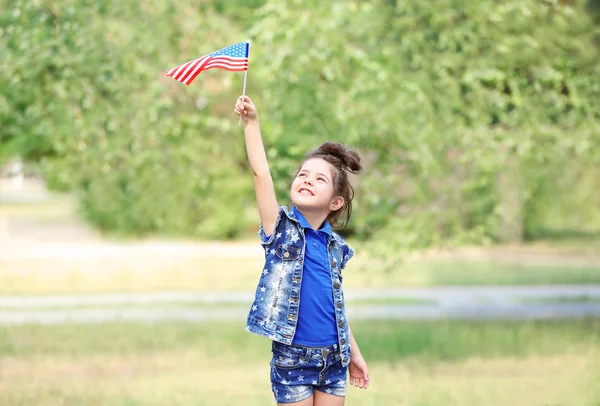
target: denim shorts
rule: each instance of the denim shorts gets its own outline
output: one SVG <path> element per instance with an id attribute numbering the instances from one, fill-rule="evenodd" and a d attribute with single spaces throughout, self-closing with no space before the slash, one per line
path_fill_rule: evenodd
<path id="1" fill-rule="evenodd" d="M 336 344 L 325 347 L 307 347 L 296 345 L 286 345 L 273 341 L 272 348 L 273 356 L 271 362 L 271 383 L 276 403 L 287 403 L 298 402 L 311 396 L 315 389 L 338 396 L 346 396 L 347 367 L 342 366 L 339 348 Z"/>

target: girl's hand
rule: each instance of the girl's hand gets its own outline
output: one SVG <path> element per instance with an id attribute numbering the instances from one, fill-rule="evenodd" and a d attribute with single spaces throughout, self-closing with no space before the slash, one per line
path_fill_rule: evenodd
<path id="1" fill-rule="evenodd" d="M 351 360 L 349 366 L 350 384 L 356 387 L 361 388 L 367 389 L 369 385 L 369 381 L 368 370 L 366 362 L 363 357 L 357 357 L 351 356 Z"/>
<path id="2" fill-rule="evenodd" d="M 251 99 L 247 96 L 240 96 L 237 101 L 235 105 L 235 112 L 239 115 L 241 115 L 243 122 L 247 123 L 258 119 L 258 115 L 257 110 Z"/>

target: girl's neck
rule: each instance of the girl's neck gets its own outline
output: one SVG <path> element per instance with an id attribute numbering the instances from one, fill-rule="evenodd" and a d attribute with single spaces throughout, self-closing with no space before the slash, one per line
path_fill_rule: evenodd
<path id="1" fill-rule="evenodd" d="M 323 224 L 329 215 L 329 211 L 313 210 L 300 209 L 298 206 L 297 209 L 304 217 L 310 225 L 312 229 L 316 230 L 320 229 Z"/>

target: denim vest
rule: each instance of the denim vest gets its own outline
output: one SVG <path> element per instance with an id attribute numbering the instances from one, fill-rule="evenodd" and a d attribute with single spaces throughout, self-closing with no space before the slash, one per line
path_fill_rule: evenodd
<path id="1" fill-rule="evenodd" d="M 257 288 L 254 300 L 247 319 L 246 330 L 284 344 L 290 345 L 295 334 L 300 302 L 300 293 L 303 271 L 303 259 L 305 251 L 305 239 L 304 232 L 293 212 L 281 206 L 273 233 L 267 237 L 261 223 L 259 234 L 265 253 L 265 264 Z M 349 331 L 342 288 L 342 270 L 354 252 L 339 235 L 333 233 L 328 239 L 328 253 L 339 345 L 343 366 L 349 365 L 350 357 Z"/>

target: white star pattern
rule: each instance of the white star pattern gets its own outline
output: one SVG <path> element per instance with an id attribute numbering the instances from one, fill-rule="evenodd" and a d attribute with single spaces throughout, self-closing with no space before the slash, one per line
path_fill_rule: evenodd
<path id="1" fill-rule="evenodd" d="M 291 397 L 291 395 L 290 394 L 286 394 L 285 398 L 288 399 L 292 398 Z"/>
<path id="2" fill-rule="evenodd" d="M 304 377 L 305 376 L 301 375 L 298 377 L 298 381 L 302 382 L 303 380 L 304 382 Z"/>
<path id="3" fill-rule="evenodd" d="M 287 385 L 289 382 L 287 380 L 283 379 L 281 383 L 284 385 Z"/>
<path id="4" fill-rule="evenodd" d="M 288 375 L 291 375 L 293 373 L 290 371 L 288 371 Z"/>
<path id="5" fill-rule="evenodd" d="M 317 381 L 315 380 L 313 380 L 312 383 L 312 385 L 317 385 Z"/>
<path id="6" fill-rule="evenodd" d="M 323 364 L 319 362 L 317 365 L 317 367 L 321 367 L 322 365 Z"/>
<path id="7" fill-rule="evenodd" d="M 264 286 L 260 288 L 260 292 L 265 292 L 266 290 L 266 289 Z"/>
<path id="8" fill-rule="evenodd" d="M 269 273 L 267 269 L 265 268 L 263 271 L 263 275 L 267 275 Z"/>
<path id="9" fill-rule="evenodd" d="M 269 251 L 271 255 L 275 254 L 276 252 L 276 250 L 274 249 L 272 249 Z"/>
<path id="10" fill-rule="evenodd" d="M 331 389 L 327 389 L 326 391 L 329 395 L 330 393 L 331 395 L 332 391 Z"/>
<path id="11" fill-rule="evenodd" d="M 212 57 L 222 55 L 234 57 L 246 57 L 246 42 L 240 43 L 229 46 L 214 52 L 209 55 Z"/>
<path id="12" fill-rule="evenodd" d="M 259 308 L 255 305 L 253 305 L 252 308 L 253 311 L 255 311 Z"/>
<path id="13" fill-rule="evenodd" d="M 292 233 L 292 235 L 290 239 L 293 242 L 295 242 L 299 240 L 299 237 L 297 233 Z"/>
<path id="14" fill-rule="evenodd" d="M 288 235 L 292 233 L 292 229 L 290 228 L 286 230 L 286 234 L 288 234 Z"/>
<path id="15" fill-rule="evenodd" d="M 345 386 L 345 381 L 341 380 L 338 382 L 338 385 L 343 386 Z"/>
<path id="16" fill-rule="evenodd" d="M 331 384 L 331 379 L 330 381 L 329 379 L 325 381 L 326 386 L 327 385 Z"/>
<path id="17" fill-rule="evenodd" d="M 281 233 L 277 233 L 276 236 L 277 239 L 281 238 L 282 234 Z"/>

